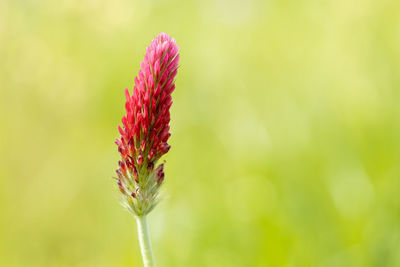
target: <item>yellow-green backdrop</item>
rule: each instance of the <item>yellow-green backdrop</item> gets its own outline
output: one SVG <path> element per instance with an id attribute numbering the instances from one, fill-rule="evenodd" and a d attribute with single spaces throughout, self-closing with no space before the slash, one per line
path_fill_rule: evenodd
<path id="1" fill-rule="evenodd" d="M 134 218 L 119 205 L 118 191 L 112 178 L 119 157 L 114 141 L 118 136 L 117 126 L 124 111 L 124 89 L 132 87 L 147 45 L 162 30 L 175 38 L 180 47 L 181 59 L 172 109 L 170 151 L 166 156 L 166 176 L 163 202 L 148 216 L 154 253 L 158 266 L 246 266 L 391 267 L 400 265 L 400 4 L 398 0 L 301 0 L 216 0 L 188 1 L 76 0 L 66 1 L 2 0 L 0 4 L 0 267 L 142 266 Z"/>

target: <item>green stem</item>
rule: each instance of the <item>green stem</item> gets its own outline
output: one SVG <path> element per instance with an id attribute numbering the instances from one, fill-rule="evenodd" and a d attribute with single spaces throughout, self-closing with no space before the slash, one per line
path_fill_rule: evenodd
<path id="1" fill-rule="evenodd" d="M 143 215 L 141 216 L 137 216 L 138 233 L 140 246 L 144 265 L 146 267 L 155 267 L 155 264 L 152 252 L 150 237 L 148 231 L 146 216 L 147 215 Z"/>

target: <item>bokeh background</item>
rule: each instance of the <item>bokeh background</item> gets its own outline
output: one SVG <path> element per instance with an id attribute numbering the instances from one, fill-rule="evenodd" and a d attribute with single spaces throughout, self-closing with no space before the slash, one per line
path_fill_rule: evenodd
<path id="1" fill-rule="evenodd" d="M 66 1 L 2 0 L 0 8 L 0 266 L 61 266 L 142 266 L 134 218 L 119 205 L 119 193 L 112 178 L 119 157 L 114 141 L 118 136 L 117 128 L 124 111 L 124 89 L 132 87 L 147 45 L 162 30 L 176 38 L 181 50 L 181 62 L 173 97 L 171 150 L 166 156 L 165 199 L 149 216 L 152 244 L 158 266 L 296 266 L 340 267 L 400 266 L 400 2 L 396 0 L 318 0 L 298 1 L 216 0 L 188 1 L 76 0 Z"/>

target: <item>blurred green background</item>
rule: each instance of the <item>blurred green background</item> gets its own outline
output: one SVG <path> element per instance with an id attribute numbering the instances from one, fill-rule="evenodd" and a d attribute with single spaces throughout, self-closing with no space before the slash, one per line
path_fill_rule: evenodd
<path id="1" fill-rule="evenodd" d="M 0 266 L 142 266 L 134 218 L 119 205 L 119 193 L 112 178 L 119 157 L 114 141 L 118 136 L 117 128 L 124 111 L 124 89 L 132 87 L 147 45 L 162 30 L 175 38 L 180 47 L 181 61 L 173 97 L 171 150 L 166 156 L 165 199 L 149 216 L 152 244 L 158 266 L 316 266 L 320 267 L 373 266 L 400 266 L 400 2 L 396 0 L 278 1 L 237 0 L 173 1 L 90 0 L 56 1 L 2 1 L 0 7 Z"/>

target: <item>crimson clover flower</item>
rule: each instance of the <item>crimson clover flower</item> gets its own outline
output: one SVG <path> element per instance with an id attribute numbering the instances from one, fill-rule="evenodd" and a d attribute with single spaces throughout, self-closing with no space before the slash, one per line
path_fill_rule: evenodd
<path id="1" fill-rule="evenodd" d="M 141 63 L 138 75 L 134 80 L 135 84 L 131 95 L 128 89 L 125 90 L 126 101 L 125 105 L 126 113 L 122 118 L 122 125 L 117 127 L 121 136 L 116 141 L 121 158 L 117 172 L 117 185 L 123 196 L 123 205 L 136 216 L 143 216 L 149 213 L 157 204 L 159 197 L 159 189 L 164 180 L 164 164 L 157 165 L 161 156 L 168 152 L 170 148 L 167 142 L 170 136 L 169 128 L 170 116 L 170 109 L 172 102 L 171 94 L 175 88 L 174 79 L 177 73 L 179 59 L 178 48 L 174 40 L 167 33 L 160 33 L 152 40 L 151 45 L 147 47 L 144 59 Z"/>

